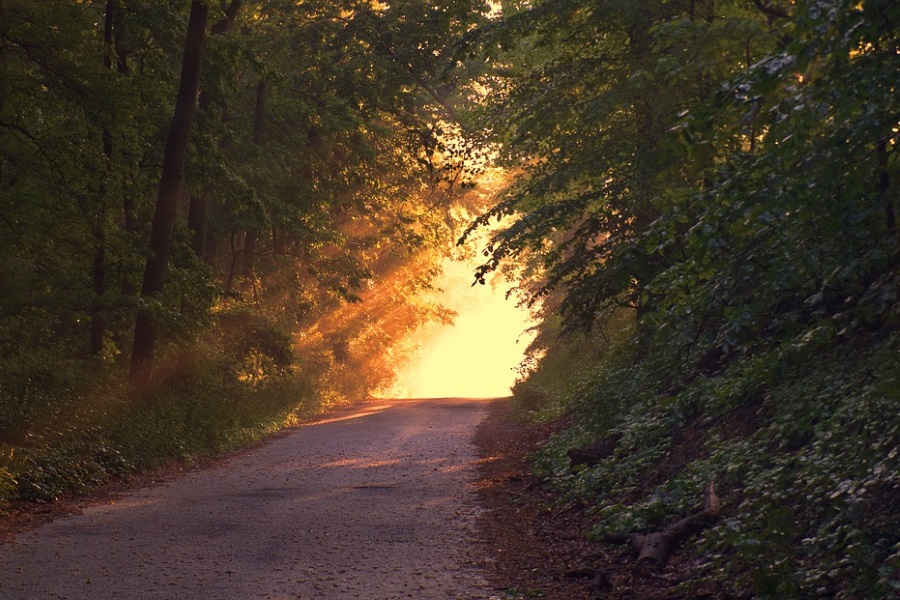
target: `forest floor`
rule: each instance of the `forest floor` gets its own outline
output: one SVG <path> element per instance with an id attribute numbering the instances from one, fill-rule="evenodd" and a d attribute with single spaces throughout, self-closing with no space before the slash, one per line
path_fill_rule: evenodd
<path id="1" fill-rule="evenodd" d="M 475 531 L 479 548 L 473 553 L 486 558 L 479 561 L 489 583 L 489 598 L 546 598 L 552 600 L 590 600 L 596 598 L 607 600 L 642 599 L 655 600 L 691 597 L 716 597 L 695 592 L 688 597 L 674 587 L 690 575 L 692 561 L 690 555 L 677 555 L 663 572 L 649 572 L 639 569 L 627 549 L 588 542 L 585 534 L 591 526 L 591 513 L 581 504 L 559 504 L 556 497 L 541 480 L 530 474 L 528 455 L 544 440 L 564 424 L 527 424 L 513 418 L 509 401 L 498 400 L 490 403 L 476 430 L 474 439 L 478 453 L 475 480 L 480 510 Z M 178 465 L 110 485 L 86 497 L 65 498 L 54 504 L 24 504 L 12 507 L 0 519 L 0 546 L 22 533 L 33 530 L 60 517 L 80 513 L 87 507 L 105 505 L 119 501 L 124 494 L 180 479 L 187 473 L 215 469 L 232 460 L 233 456 L 209 460 L 193 466 Z M 271 444 L 271 438 L 256 447 Z"/>
<path id="2" fill-rule="evenodd" d="M 696 571 L 699 560 L 689 552 L 677 552 L 663 570 L 652 570 L 637 564 L 627 547 L 604 545 L 588 541 L 586 533 L 593 527 L 589 508 L 581 503 L 562 503 L 543 481 L 531 474 L 529 455 L 555 431 L 563 427 L 565 423 L 529 424 L 513 418 L 509 401 L 495 401 L 478 429 L 475 440 L 481 457 L 479 495 L 481 504 L 486 510 L 479 520 L 479 531 L 493 561 L 488 567 L 488 576 L 492 584 L 508 598 L 546 598 L 552 600 L 672 600 L 686 598 L 723 598 L 715 590 L 679 589 L 679 584 L 689 581 Z"/>

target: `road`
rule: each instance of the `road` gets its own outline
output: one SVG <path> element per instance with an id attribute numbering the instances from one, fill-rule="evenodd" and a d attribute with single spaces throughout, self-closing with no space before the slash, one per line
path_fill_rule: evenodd
<path id="1" fill-rule="evenodd" d="M 478 512 L 474 487 L 476 452 L 471 440 L 476 426 L 486 414 L 488 401 L 443 399 L 385 401 L 302 427 L 208 469 L 191 472 L 163 484 L 130 493 L 109 504 L 84 508 L 83 514 L 61 518 L 0 547 L 0 598 L 5 600 L 204 599 L 366 599 L 479 600 L 492 597 L 479 565 L 484 559 L 473 540 Z"/>

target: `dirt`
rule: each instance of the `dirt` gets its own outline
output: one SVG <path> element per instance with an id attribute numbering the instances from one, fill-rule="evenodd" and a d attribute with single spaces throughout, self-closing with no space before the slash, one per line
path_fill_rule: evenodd
<path id="1" fill-rule="evenodd" d="M 529 471 L 527 457 L 555 428 L 551 425 L 529 425 L 512 420 L 510 404 L 504 400 L 492 404 L 487 417 L 478 427 L 475 439 L 480 455 L 478 493 L 481 504 L 486 510 L 477 521 L 482 541 L 492 559 L 487 568 L 490 582 L 508 598 L 540 597 L 561 600 L 580 600 L 592 598 L 597 572 L 593 566 L 598 562 L 600 549 L 588 543 L 584 534 L 585 517 L 580 510 L 554 506 L 554 498 Z"/>
<path id="2" fill-rule="evenodd" d="M 468 589 L 446 597 L 479 599 L 544 598 L 552 600 L 590 600 L 661 599 L 719 597 L 711 590 L 678 591 L 678 584 L 692 577 L 698 561 L 688 553 L 678 553 L 664 570 L 650 571 L 635 565 L 629 548 L 588 542 L 586 535 L 593 523 L 589 506 L 581 503 L 560 504 L 544 482 L 530 474 L 528 455 L 562 424 L 530 425 L 512 420 L 510 404 L 502 400 L 442 410 L 439 422 L 464 412 L 473 418 L 453 430 L 471 439 L 471 430 L 476 426 L 472 451 L 456 450 L 453 466 L 442 463 L 442 469 L 465 477 L 439 481 L 439 488 L 448 485 L 460 486 L 456 492 L 429 492 L 437 498 L 452 499 L 453 511 L 440 511 L 426 519 L 429 531 L 416 534 L 432 540 L 405 559 L 415 591 L 371 591 L 371 582 L 383 576 L 396 581 L 397 573 L 359 572 L 359 562 L 382 559 L 379 546 L 367 556 L 358 556 L 343 543 L 337 551 L 355 558 L 323 575 L 327 589 L 284 597 L 339 598 L 437 598 L 427 586 L 455 586 L 461 577 Z M 191 466 L 179 465 L 112 484 L 86 497 L 68 498 L 51 505 L 19 504 L 0 520 L 0 559 L 4 543 L 45 530 L 47 522 L 72 523 L 66 517 L 120 505 L 160 502 L 157 491 L 210 472 L 224 478 L 244 458 L 294 435 L 290 430 L 243 453 Z M 365 479 L 330 486 L 356 495 L 366 512 L 423 473 L 390 474 L 381 468 L 408 459 L 421 419 L 403 425 L 398 437 L 369 442 L 363 453 L 372 461 L 378 445 L 387 445 L 396 456 L 385 457 Z M 254 514 L 246 516 L 256 535 L 279 535 L 278 531 L 260 532 L 255 520 L 267 515 L 257 509 L 287 492 L 286 485 L 265 485 L 267 492 L 260 496 L 260 482 L 250 482 L 243 492 L 257 494 Z M 319 529 L 310 540 L 310 526 L 289 534 L 285 544 L 304 539 L 308 553 L 315 544 L 334 544 L 329 535 L 356 535 L 346 531 Z M 223 576 L 236 580 L 237 597 L 251 591 L 239 566 L 221 566 Z M 196 572 L 218 568 L 207 558 L 187 555 L 184 559 Z M 424 439 L 431 448 L 441 437 L 433 416 L 427 420 Z M 402 545 L 410 540 L 387 522 L 372 537 L 394 530 L 393 543 Z M 339 582 L 349 574 L 356 576 L 357 596 L 339 588 Z M 333 521 L 360 520 L 339 507 L 326 516 Z M 354 460 L 346 448 L 334 447 L 330 462 Z M 425 447 L 416 447 L 418 465 L 444 460 L 438 456 L 422 457 Z M 205 541 L 228 535 L 227 527 L 207 530 Z M 451 576 L 436 584 L 434 570 L 447 570 Z M 218 561 L 227 560 L 230 545 L 222 545 Z M 300 520 L 319 519 L 305 507 Z M 184 597 L 201 597 L 196 584 Z M 81 528 L 86 539 L 97 535 L 91 528 Z M 12 596 L 0 590 L 1 598 L 26 598 L 42 596 Z M 447 520 L 458 522 L 447 531 L 441 529 Z M 433 562 L 425 571 L 420 567 L 423 558 Z M 167 535 L 177 541 L 179 532 L 170 528 Z M 310 460 L 326 460 L 320 450 Z M 230 528 L 239 527 L 241 520 L 230 519 Z M 193 521 L 208 518 L 201 509 Z M 321 569 L 323 565 L 304 564 L 306 569 Z M 142 565 L 130 566 L 150 575 Z M 244 485 L 230 478 L 230 487 Z M 101 568 L 94 582 L 104 580 Z M 62 593 L 58 597 L 84 597 Z M 272 567 L 271 556 L 263 569 Z M 398 454 L 398 444 L 408 447 Z M 421 507 L 430 501 L 419 498 Z M 304 452 L 295 446 L 291 453 Z M 172 541 L 162 540 L 163 548 Z"/>
<path id="3" fill-rule="evenodd" d="M 509 402 L 495 402 L 477 430 L 476 441 L 481 457 L 479 498 L 486 511 L 479 519 L 479 531 L 493 559 L 488 568 L 489 581 L 508 598 L 544 598 L 555 600 L 667 600 L 694 598 L 726 598 L 718 589 L 683 586 L 699 573 L 701 561 L 687 550 L 676 553 L 664 568 L 657 569 L 637 564 L 629 547 L 589 542 L 587 534 L 596 523 L 589 505 L 579 502 L 562 504 L 546 483 L 530 473 L 529 456 L 543 440 L 566 424 L 533 425 L 513 420 Z M 675 446 L 670 462 L 678 462 L 696 437 L 689 431 Z"/>

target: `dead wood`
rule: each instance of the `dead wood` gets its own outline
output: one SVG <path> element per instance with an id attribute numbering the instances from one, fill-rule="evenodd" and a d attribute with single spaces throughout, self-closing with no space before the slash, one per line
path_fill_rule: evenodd
<path id="1" fill-rule="evenodd" d="M 601 438 L 585 446 L 568 450 L 566 454 L 570 461 L 571 467 L 575 467 L 579 465 L 586 465 L 589 467 L 598 464 L 600 460 L 607 458 L 612 455 L 621 438 L 621 434 L 613 434 L 613 435 Z"/>
<path id="2" fill-rule="evenodd" d="M 607 543 L 630 543 L 637 553 L 639 563 L 649 563 L 658 566 L 664 565 L 671 554 L 683 540 L 708 527 L 716 521 L 721 510 L 721 501 L 714 488 L 714 484 L 710 482 L 707 486 L 704 496 L 704 508 L 699 512 L 681 519 L 669 525 L 661 531 L 647 534 L 636 533 L 620 534 L 607 534 L 602 540 Z"/>

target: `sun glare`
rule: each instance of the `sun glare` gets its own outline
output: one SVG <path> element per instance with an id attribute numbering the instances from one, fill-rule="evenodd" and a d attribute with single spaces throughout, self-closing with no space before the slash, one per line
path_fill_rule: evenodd
<path id="1" fill-rule="evenodd" d="M 458 313 L 452 325 L 433 324 L 424 328 L 416 336 L 418 351 L 400 372 L 396 384 L 384 394 L 399 398 L 427 398 L 450 397 L 483 398 L 508 396 L 516 375 L 515 369 L 524 357 L 524 352 L 534 335 L 528 330 L 534 323 L 527 309 L 517 307 L 515 300 L 505 298 L 506 287 L 502 285 L 471 286 L 475 265 L 471 262 L 448 261 L 444 266 L 444 273 L 437 285 L 443 290 L 438 297 L 443 304 Z"/>

